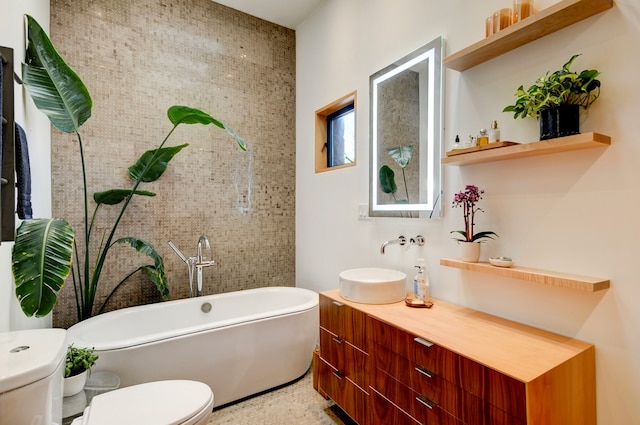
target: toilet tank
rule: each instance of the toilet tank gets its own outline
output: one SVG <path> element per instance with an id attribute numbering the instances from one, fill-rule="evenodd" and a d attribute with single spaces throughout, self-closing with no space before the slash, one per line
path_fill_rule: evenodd
<path id="1" fill-rule="evenodd" d="M 38 425 L 62 424 L 62 391 L 66 350 L 66 331 L 62 329 L 38 329 L 0 333 L 0 425 Z"/>

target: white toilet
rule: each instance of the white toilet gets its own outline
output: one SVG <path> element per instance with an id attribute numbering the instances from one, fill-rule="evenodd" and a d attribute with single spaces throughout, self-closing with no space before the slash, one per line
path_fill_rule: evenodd
<path id="1" fill-rule="evenodd" d="M 67 348 L 65 343 L 66 331 L 61 329 L 45 329 L 0 333 L 0 425 L 62 424 L 62 394 L 64 370 L 63 364 Z"/>
<path id="2" fill-rule="evenodd" d="M 141 384 L 123 388 L 105 393 L 94 397 L 82 416 L 73 421 L 71 425 L 144 425 L 194 425 L 204 423 L 213 409 L 213 394 L 208 386 L 200 382 L 184 380 L 169 380 Z"/>
<path id="3" fill-rule="evenodd" d="M 35 330 L 0 333 L 0 413 L 0 425 L 58 425 L 62 423 L 62 398 L 63 364 L 66 352 L 66 331 L 61 329 Z M 140 384 L 96 395 L 80 417 L 75 419 L 72 425 L 146 425 L 194 425 L 204 423 L 213 409 L 214 396 L 208 385 L 200 382 L 184 380 L 171 380 Z"/>

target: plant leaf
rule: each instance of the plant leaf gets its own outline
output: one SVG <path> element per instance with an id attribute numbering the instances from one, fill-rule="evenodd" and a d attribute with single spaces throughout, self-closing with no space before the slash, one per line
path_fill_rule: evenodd
<path id="1" fill-rule="evenodd" d="M 244 140 L 232 129 L 210 115 L 200 110 L 186 106 L 174 105 L 168 109 L 168 119 L 176 126 L 180 124 L 201 124 L 206 125 L 213 124 L 220 128 L 224 129 L 235 139 L 239 146 L 244 151 L 246 151 L 246 146 Z"/>
<path id="2" fill-rule="evenodd" d="M 459 238 L 457 237 L 453 239 L 464 242 L 467 242 L 466 231 L 460 230 L 453 230 L 455 231 L 450 231 L 450 234 L 457 233 L 461 235 L 462 237 L 463 238 Z"/>
<path id="3" fill-rule="evenodd" d="M 125 200 L 129 195 L 133 191 L 130 189 L 110 189 L 110 190 L 99 192 L 95 192 L 93 196 L 94 201 L 98 204 L 114 205 L 119 203 Z M 138 195 L 152 197 L 157 195 L 155 193 L 148 191 L 140 190 L 136 190 L 133 194 Z"/>
<path id="4" fill-rule="evenodd" d="M 59 219 L 34 219 L 23 221 L 17 231 L 15 243 L 12 252 L 12 269 L 16 286 L 16 295 L 23 311 L 28 316 L 42 317 L 50 313 L 57 301 L 57 293 L 63 285 L 71 270 L 74 239 L 74 231 L 66 221 Z"/>
<path id="5" fill-rule="evenodd" d="M 167 279 L 164 270 L 164 263 L 162 257 L 157 252 L 152 245 L 145 241 L 134 237 L 124 237 L 117 240 L 115 243 L 125 243 L 136 249 L 137 252 L 147 256 L 154 261 L 154 265 L 146 265 L 139 268 L 145 272 L 149 278 L 153 281 L 164 300 L 169 299 L 169 291 Z"/>
<path id="6" fill-rule="evenodd" d="M 379 173 L 379 177 L 381 188 L 384 193 L 395 193 L 397 190 L 397 186 L 395 182 L 393 169 L 385 165 L 380 168 Z"/>
<path id="7" fill-rule="evenodd" d="M 402 146 L 390 148 L 386 148 L 387 152 L 391 157 L 401 168 L 405 168 L 409 163 L 412 157 L 413 145 L 407 146 Z"/>
<path id="8" fill-rule="evenodd" d="M 170 160 L 179 152 L 189 144 L 182 144 L 182 145 L 171 147 L 166 147 L 158 149 L 148 150 L 139 158 L 137 162 L 128 169 L 130 177 L 134 180 L 138 180 L 145 182 L 152 182 L 158 179 L 163 174 L 167 167 Z"/>
<path id="9" fill-rule="evenodd" d="M 156 286 L 161 295 L 163 300 L 165 301 L 169 300 L 169 292 L 168 283 L 164 272 L 161 273 L 156 267 L 149 265 L 145 266 L 141 266 L 141 270 L 145 272 L 147 276 Z"/>
<path id="10" fill-rule="evenodd" d="M 487 238 L 490 239 L 494 239 L 494 236 L 497 237 L 499 236 L 494 232 L 490 231 L 483 231 L 477 233 L 472 236 L 471 242 L 477 241 L 478 240 Z"/>
<path id="11" fill-rule="evenodd" d="M 79 128 L 91 115 L 92 101 L 87 89 L 79 77 L 65 62 L 57 52 L 47 35 L 36 21 L 30 16 L 26 14 L 28 42 L 25 61 L 22 67 L 22 79 L 37 108 L 47 116 L 53 125 L 62 131 L 68 133 L 77 132 Z"/>

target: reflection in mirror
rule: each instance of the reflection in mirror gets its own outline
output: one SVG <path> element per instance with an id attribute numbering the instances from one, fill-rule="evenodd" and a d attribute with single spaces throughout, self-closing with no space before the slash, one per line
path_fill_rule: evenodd
<path id="1" fill-rule="evenodd" d="M 441 170 L 440 164 L 441 146 L 442 37 L 439 37 L 376 73 L 370 77 L 370 141 L 370 216 L 440 218 Z"/>

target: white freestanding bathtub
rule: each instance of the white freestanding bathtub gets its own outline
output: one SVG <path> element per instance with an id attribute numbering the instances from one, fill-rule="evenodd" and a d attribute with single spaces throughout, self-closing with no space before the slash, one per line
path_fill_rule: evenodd
<path id="1" fill-rule="evenodd" d="M 266 287 L 127 308 L 98 315 L 68 328 L 67 340 L 78 347 L 94 347 L 99 358 L 92 371 L 102 370 L 114 372 L 120 377 L 121 386 L 168 379 L 185 379 L 205 382 L 212 388 L 216 407 L 289 382 L 302 376 L 309 368 L 317 341 L 318 327 L 318 294 L 307 289 L 287 287 Z"/>

